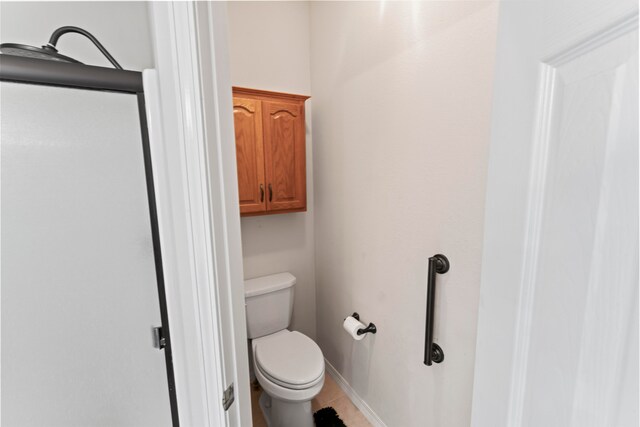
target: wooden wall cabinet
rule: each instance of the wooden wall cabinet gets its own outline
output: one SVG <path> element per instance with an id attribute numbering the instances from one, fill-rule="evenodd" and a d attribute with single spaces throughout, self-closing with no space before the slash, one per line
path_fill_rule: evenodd
<path id="1" fill-rule="evenodd" d="M 240 210 L 242 216 L 246 216 L 306 211 L 306 159 L 305 136 L 305 116 L 304 103 L 309 97 L 305 96 L 234 87 L 233 92 L 233 105 L 236 145 Z"/>

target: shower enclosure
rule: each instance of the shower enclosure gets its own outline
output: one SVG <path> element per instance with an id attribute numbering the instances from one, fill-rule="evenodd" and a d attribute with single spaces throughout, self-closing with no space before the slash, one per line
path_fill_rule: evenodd
<path id="1" fill-rule="evenodd" d="M 178 421 L 161 256 L 141 72 L 0 54 L 1 222 L 1 322 L 2 344 L 1 352 L 2 426 L 178 426 Z"/>

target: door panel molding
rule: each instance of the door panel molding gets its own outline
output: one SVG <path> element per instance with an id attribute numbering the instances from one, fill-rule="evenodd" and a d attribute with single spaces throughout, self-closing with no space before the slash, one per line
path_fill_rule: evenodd
<path id="1" fill-rule="evenodd" d="M 552 142 L 552 132 L 554 113 L 558 96 L 558 67 L 577 59 L 629 33 L 638 29 L 638 13 L 634 12 L 609 26 L 597 31 L 580 41 L 543 60 L 540 65 L 538 96 L 535 125 L 533 136 L 528 203 L 522 272 L 522 280 L 520 286 L 520 297 L 518 302 L 511 388 L 508 417 L 509 426 L 523 426 L 523 414 L 527 373 L 529 361 L 532 321 L 537 279 L 538 265 L 548 166 L 549 148 Z"/>
<path id="2" fill-rule="evenodd" d="M 528 214 L 524 244 L 524 253 L 522 271 L 522 281 L 520 285 L 520 298 L 518 303 L 512 380 L 509 407 L 509 425 L 521 425 L 529 350 L 532 323 L 541 229 L 544 205 L 548 158 L 553 110 L 556 78 L 555 68 L 546 64 L 541 64 L 536 126 L 534 132 L 531 174 L 529 188 Z"/>
<path id="3" fill-rule="evenodd" d="M 600 425 L 596 416 L 587 421 L 583 418 L 593 406 L 606 413 L 608 407 L 621 409 L 612 418 L 632 420 L 633 380 L 610 379 L 604 375 L 616 376 L 619 361 L 603 362 L 603 349 L 619 346 L 618 331 L 602 336 L 603 348 L 580 332 L 593 327 L 594 316 L 608 317 L 605 324 L 629 331 L 623 322 L 630 315 L 625 304 L 617 303 L 621 310 L 611 311 L 613 301 L 626 301 L 620 293 L 609 295 L 607 282 L 618 280 L 627 293 L 630 273 L 620 274 L 617 267 L 627 268 L 633 255 L 628 246 L 633 233 L 627 213 L 635 210 L 629 187 L 607 184 L 632 175 L 634 156 L 621 157 L 617 144 L 628 154 L 635 148 L 627 143 L 637 127 L 632 120 L 633 73 L 638 43 L 630 33 L 638 29 L 638 6 L 633 0 L 616 0 L 606 3 L 588 0 L 579 4 L 540 0 L 529 2 L 502 2 L 500 8 L 491 148 L 489 158 L 481 283 L 472 414 L 472 426 L 501 425 L 516 427 L 540 424 L 550 413 L 558 416 L 556 425 Z M 618 382 L 631 394 L 630 402 L 602 400 L 601 405 L 590 405 L 600 389 L 615 387 Z M 625 245 L 626 252 L 605 264 L 594 245 L 601 242 L 616 253 L 615 241 Z M 630 231 L 626 234 L 599 211 L 610 211 L 609 206 L 625 206 L 616 196 L 625 195 L 629 206 L 609 212 Z M 566 377 L 554 386 L 551 373 L 561 369 Z M 587 245 L 568 244 L 581 235 Z M 611 264 L 616 265 L 603 280 L 602 270 Z M 610 304 L 594 306 L 594 295 Z M 633 372 L 633 365 L 623 365 L 624 372 Z M 619 240 L 612 240 L 608 230 L 615 233 Z M 586 363 L 594 360 L 602 361 L 593 366 Z M 549 393 L 542 392 L 549 383 Z"/>
<path id="4" fill-rule="evenodd" d="M 638 28 L 639 15 L 637 10 L 626 15 L 620 19 L 601 29 L 592 33 L 592 34 L 554 54 L 550 55 L 541 61 L 553 67 L 557 67 L 563 64 L 598 48 Z"/>

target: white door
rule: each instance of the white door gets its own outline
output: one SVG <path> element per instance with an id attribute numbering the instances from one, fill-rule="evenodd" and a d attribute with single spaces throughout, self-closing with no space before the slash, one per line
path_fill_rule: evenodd
<path id="1" fill-rule="evenodd" d="M 542 1 L 504 1 L 501 6 L 498 38 L 492 137 L 490 156 L 472 422 L 477 427 L 513 426 L 552 427 L 638 426 L 638 3 L 626 0 Z"/>
<path id="2" fill-rule="evenodd" d="M 144 165 L 137 95 L 6 82 L 1 82 L 1 179 L 2 227 L 1 322 L 2 328 L 1 425 L 9 427 L 159 427 L 172 425 L 165 353 L 153 347 L 151 328 L 161 325 L 161 320 Z"/>

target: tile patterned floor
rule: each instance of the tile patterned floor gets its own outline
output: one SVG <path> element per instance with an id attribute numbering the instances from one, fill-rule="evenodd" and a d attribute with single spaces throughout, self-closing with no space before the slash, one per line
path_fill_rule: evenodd
<path id="1" fill-rule="evenodd" d="M 371 425 L 364 416 L 353 404 L 349 398 L 336 383 L 330 375 L 326 374 L 323 388 L 317 397 L 312 400 L 312 407 L 313 411 L 329 406 L 334 408 L 347 427 L 371 427 Z M 259 385 L 252 383 L 251 392 L 253 427 L 266 427 L 266 423 L 258 404 L 258 400 L 261 392 Z"/>

